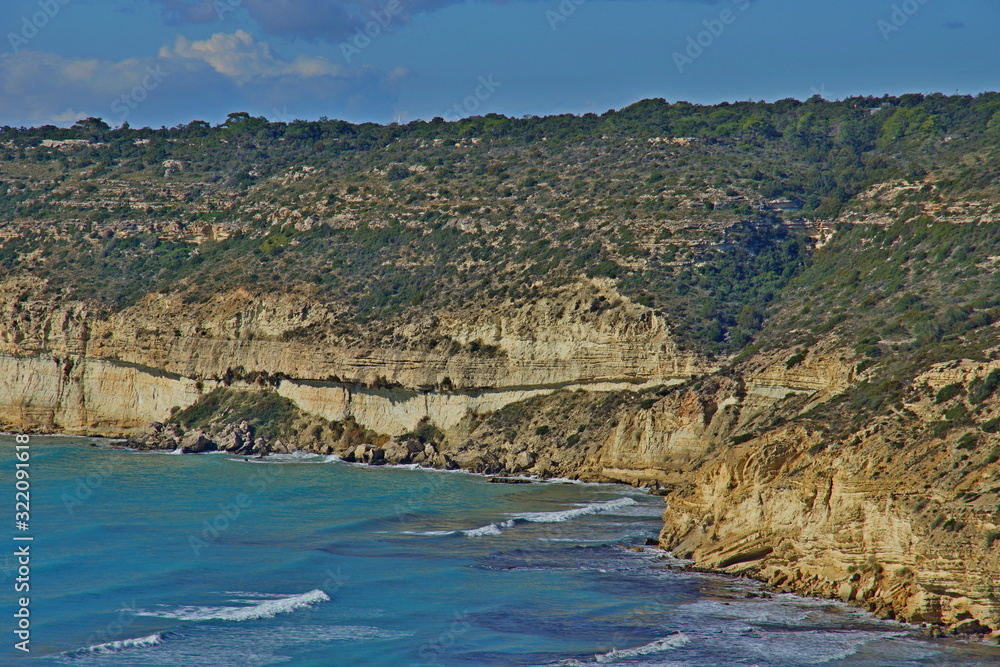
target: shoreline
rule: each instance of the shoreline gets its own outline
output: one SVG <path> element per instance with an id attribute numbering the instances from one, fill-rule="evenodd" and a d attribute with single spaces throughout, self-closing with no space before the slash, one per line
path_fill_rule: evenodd
<path id="1" fill-rule="evenodd" d="M 769 595 L 793 595 L 801 599 L 822 600 L 856 609 L 871 618 L 897 623 L 929 638 L 943 638 L 989 646 L 1000 645 L 1000 629 L 986 633 L 961 633 L 953 630 L 945 623 L 924 622 L 919 624 L 891 618 L 881 617 L 857 600 L 843 600 L 813 592 L 804 587 L 773 585 L 765 578 L 751 571 L 733 572 L 696 564 L 696 560 L 677 557 L 669 550 L 662 547 L 660 542 L 656 545 L 641 545 L 643 550 L 655 550 L 661 558 L 668 558 L 686 565 L 679 568 L 666 565 L 667 569 L 677 569 L 688 572 L 719 576 L 729 579 L 754 581 Z M 224 455 L 236 460 L 272 465 L 294 464 L 297 456 L 328 460 L 323 463 L 340 463 L 354 467 L 417 470 L 431 472 L 464 474 L 479 478 L 491 483 L 506 483 L 494 481 L 499 477 L 515 480 L 512 484 L 565 484 L 600 487 L 618 487 L 636 495 L 660 497 L 653 489 L 612 480 L 602 481 L 588 481 L 563 477 L 542 477 L 530 474 L 500 475 L 478 472 L 462 468 L 447 468 L 410 463 L 370 463 L 344 460 L 339 454 L 323 454 L 301 449 L 286 453 L 278 452 L 260 456 L 250 456 L 220 450 L 195 453 L 175 453 L 183 456 L 211 455 Z M 160 449 L 145 449 L 122 446 L 131 440 L 126 437 L 99 435 L 86 435 L 59 433 L 40 433 L 27 430 L 20 432 L 40 437 L 46 437 L 105 441 L 101 444 L 89 443 L 102 449 L 166 455 L 172 455 L 176 450 Z M 18 432 L 3 431 L 0 435 L 14 437 Z M 300 463 L 310 463 L 308 459 Z"/>
<path id="2" fill-rule="evenodd" d="M 770 633 L 785 645 L 794 646 L 796 642 L 809 641 L 815 631 L 824 637 L 842 631 L 846 648 L 865 656 L 869 649 L 883 655 L 892 650 L 892 639 L 897 636 L 909 646 L 942 653 L 974 653 L 974 648 L 961 649 L 957 642 L 934 642 L 918 628 L 872 620 L 869 615 L 840 603 L 828 604 L 822 600 L 810 600 L 798 595 L 784 594 L 768 600 L 765 586 L 752 578 L 713 572 L 703 572 L 659 549 L 648 548 L 640 552 L 630 546 L 641 543 L 642 533 L 659 523 L 650 512 L 643 511 L 638 522 L 613 516 L 600 519 L 603 525 L 625 523 L 624 529 L 611 526 L 595 535 L 588 532 L 589 520 L 571 520 L 563 525 L 564 537 L 570 538 L 571 544 L 554 544 L 537 538 L 551 537 L 547 532 L 535 532 L 537 528 L 512 531 L 505 536 L 484 539 L 438 538 L 408 542 L 412 549 L 437 553 L 444 551 L 473 549 L 477 557 L 518 546 L 534 550 L 530 543 L 536 543 L 541 557 L 551 549 L 553 554 L 560 554 L 552 562 L 571 572 L 581 586 L 606 581 L 609 572 L 614 582 L 625 576 L 635 588 L 621 587 L 620 597 L 635 608 L 622 618 L 632 618 L 635 630 L 626 641 L 611 638 L 614 627 L 603 629 L 604 640 L 594 639 L 595 645 L 608 645 L 609 650 L 594 651 L 593 655 L 607 659 L 581 659 L 582 664 L 619 663 L 616 657 L 627 658 L 648 647 L 652 653 L 662 642 L 681 633 L 688 633 L 694 646 L 703 646 L 707 635 L 689 630 L 699 618 L 705 618 L 705 628 L 713 628 L 716 623 L 725 623 L 724 627 L 741 626 L 732 614 L 754 619 L 750 624 L 763 632 L 754 644 L 767 643 Z M 230 465 L 228 461 L 209 458 L 193 462 L 181 462 L 157 457 L 140 460 L 128 456 L 132 479 L 141 479 L 144 469 L 181 471 L 181 479 L 192 479 L 192 487 L 203 499 L 211 498 L 214 484 L 237 484 L 249 469 Z M 51 465 L 72 477 L 74 470 L 91 465 L 88 461 L 124 459 L 107 449 L 95 459 L 90 455 L 86 440 L 69 437 L 51 441 L 49 452 L 61 452 Z M 573 491 L 568 487 L 565 492 L 538 494 L 521 489 L 512 498 L 520 497 L 530 503 L 528 510 L 561 510 L 579 503 L 595 502 L 605 496 L 599 489 Z M 311 468 L 300 466 L 274 474 L 285 477 L 280 489 L 295 489 L 300 480 L 314 480 L 306 487 L 314 490 L 301 497 L 310 498 L 309 505 L 325 505 L 322 490 L 327 487 L 323 480 L 337 474 L 334 469 L 324 468 L 315 457 Z M 414 489 L 435 483 L 423 475 L 407 475 L 387 470 L 370 474 L 352 473 L 352 497 L 363 498 L 368 494 L 364 487 L 383 488 L 393 480 L 403 487 Z M 455 525 L 470 527 L 478 524 L 469 520 L 474 514 L 448 511 L 447 505 L 441 505 L 442 513 L 430 512 L 415 529 L 452 526 L 439 524 L 435 516 L 458 518 Z M 308 587 L 288 586 L 286 577 L 275 577 L 268 588 L 228 588 L 223 590 L 244 590 L 301 594 Z M 528 569 L 529 578 L 539 561 L 509 553 L 509 558 L 493 563 L 497 570 L 505 570 L 507 565 Z M 474 506 L 477 493 L 490 493 L 481 479 L 455 482 Z M 495 517 L 518 511 L 520 503 L 496 506 L 491 502 L 482 505 L 482 509 Z M 685 606 L 679 618 L 671 619 L 670 605 L 677 602 Z M 363 578 L 358 581 L 358 595 L 368 595 L 364 589 L 369 585 Z M 360 527 L 354 532 L 355 537 L 382 527 Z M 290 617 L 275 624 L 298 625 L 300 621 Z M 101 514 L 113 509 L 107 497 L 97 501 L 106 506 Z M 642 500 L 644 507 L 650 508 L 660 504 L 650 498 Z M 654 661 L 671 659 L 669 653 L 649 657 Z M 414 526 L 385 526 L 394 533 Z M 100 514 L 93 514 L 84 518 L 87 524 L 100 525 L 93 522 Z M 155 599 L 176 604 L 190 603 L 190 595 L 180 601 Z M 576 545 L 593 544 L 592 550 L 579 551 Z M 492 489 L 504 498 L 508 497 L 507 489 Z M 556 660 L 530 663 L 556 666 Z M 319 585 L 335 600 L 335 591 Z M 173 626 L 157 627 L 152 630 L 171 631 Z M 349 517 L 351 504 L 341 506 L 348 511 L 341 516 Z M 83 647 L 99 644 L 95 641 L 79 643 Z M 299 541 L 294 530 L 289 545 Z M 523 579 L 505 580 L 507 587 Z M 608 595 L 599 588 L 593 592 L 600 596 Z M 164 505 L 165 511 L 174 511 L 171 503 Z M 138 639 L 151 633 L 143 632 L 133 635 Z M 607 489 L 615 496 L 621 488 Z M 491 596 L 482 600 L 488 605 L 493 602 Z M 217 604 L 214 599 L 199 604 Z M 192 515 L 189 522 L 201 520 Z M 139 608 L 150 608 L 146 601 Z M 490 573 L 488 577 L 507 576 Z M 504 511 L 500 514 L 493 512 L 494 508 Z M 339 561 L 327 561 L 333 567 Z M 345 572 L 357 575 L 345 566 Z M 243 526 L 252 532 L 254 526 Z M 710 664 L 726 664 L 722 660 Z M 791 636 L 800 631 L 797 639 Z"/>

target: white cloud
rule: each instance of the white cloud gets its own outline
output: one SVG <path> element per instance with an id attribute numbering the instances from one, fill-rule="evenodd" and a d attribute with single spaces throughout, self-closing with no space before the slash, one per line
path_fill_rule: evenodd
<path id="1" fill-rule="evenodd" d="M 39 119 L 43 122 L 48 122 L 61 125 L 68 125 L 74 123 L 78 120 L 89 117 L 83 112 L 73 110 L 70 108 L 62 112 L 54 114 L 46 118 Z"/>
<path id="2" fill-rule="evenodd" d="M 372 20 L 377 21 L 391 31 L 411 21 L 414 14 L 434 12 L 470 1 L 467 0 L 149 0 L 163 7 L 173 20 L 180 23 L 210 23 L 225 20 L 230 11 L 238 10 L 247 14 L 268 34 L 302 38 L 336 43 L 352 34 L 355 29 Z M 676 2 L 689 2 L 712 5 L 722 2 L 728 4 L 730 0 L 672 0 Z M 524 0 L 530 2 L 558 5 L 558 0 Z M 502 5 L 511 0 L 478 0 Z"/>
<path id="3" fill-rule="evenodd" d="M 292 61 L 281 60 L 272 51 L 269 43 L 257 41 L 249 32 L 238 30 L 233 34 L 217 33 L 208 39 L 191 41 L 183 37 L 178 37 L 173 47 L 162 47 L 159 57 L 167 59 L 174 58 L 205 62 L 219 73 L 229 77 L 240 83 L 245 83 L 254 79 L 286 76 L 313 77 L 329 76 L 338 77 L 345 75 L 344 68 L 321 57 L 312 58 L 301 56 Z"/>
<path id="4" fill-rule="evenodd" d="M 16 54 L 0 54 L 0 122 L 67 124 L 107 106 L 115 96 L 140 84 L 146 73 L 144 69 L 146 61 L 131 59 L 119 62 L 113 62 L 95 59 L 73 59 L 49 53 L 23 51 Z"/>
<path id="5" fill-rule="evenodd" d="M 152 57 L 115 61 L 91 58 L 73 58 L 51 53 L 24 51 L 0 55 L 0 125 L 70 124 L 81 117 L 100 116 L 113 125 L 127 120 L 131 125 L 170 125 L 198 118 L 223 119 L 230 111 L 250 111 L 257 115 L 277 117 L 276 109 L 289 109 L 288 114 L 303 118 L 327 115 L 332 117 L 389 116 L 400 81 L 410 73 L 402 68 L 383 73 L 372 67 L 344 65 L 315 57 L 284 58 L 246 31 L 229 34 L 221 33 L 200 41 L 181 38 Z"/>

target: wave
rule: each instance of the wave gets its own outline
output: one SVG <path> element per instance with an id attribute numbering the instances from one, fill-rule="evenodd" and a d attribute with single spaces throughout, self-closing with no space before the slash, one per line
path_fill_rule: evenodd
<path id="1" fill-rule="evenodd" d="M 182 606 L 170 609 L 156 610 L 139 610 L 136 615 L 191 621 L 201 621 L 218 620 L 236 622 L 274 617 L 280 614 L 287 613 L 322 602 L 329 601 L 330 597 L 318 588 L 303 594 L 269 599 L 254 600 L 255 604 L 236 607 L 224 606 Z"/>
<path id="2" fill-rule="evenodd" d="M 233 597 L 227 601 L 245 605 L 254 605 L 273 600 L 279 600 L 288 598 L 289 596 L 285 594 L 273 593 L 262 593 L 242 591 L 225 591 L 222 593 Z"/>
<path id="3" fill-rule="evenodd" d="M 83 657 L 93 655 L 104 655 L 121 652 L 130 649 L 155 647 L 164 643 L 170 638 L 170 633 L 157 633 L 148 636 L 114 641 L 95 645 L 67 652 L 61 655 L 72 658 Z"/>
<path id="4" fill-rule="evenodd" d="M 506 529 L 513 527 L 520 523 L 559 523 L 569 521 L 583 516 L 616 510 L 639 504 L 632 497 L 623 497 L 608 501 L 588 504 L 571 509 L 548 512 L 535 512 L 515 514 L 509 519 L 504 521 L 491 523 L 474 529 L 456 530 L 414 531 L 404 531 L 403 534 L 433 537 L 461 534 L 467 537 L 481 537 L 498 536 Z"/>
<path id="5" fill-rule="evenodd" d="M 494 523 L 474 529 L 464 530 L 460 531 L 464 536 L 471 537 L 495 536 L 501 534 L 503 529 L 513 527 L 517 523 L 513 520 L 508 520 L 498 524 Z"/>
<path id="6" fill-rule="evenodd" d="M 296 452 L 284 454 L 270 454 L 265 457 L 259 457 L 255 455 L 234 455 L 229 452 L 220 452 L 228 455 L 230 461 L 243 463 L 266 464 L 313 463 L 325 464 L 327 463 L 342 462 L 340 456 L 335 454 L 327 455 L 318 454 L 307 452 Z"/>
<path id="7" fill-rule="evenodd" d="M 608 663 L 630 658 L 652 654 L 682 647 L 690 642 L 689 637 L 683 633 L 678 633 L 636 648 L 619 650 L 613 650 L 607 653 L 598 655 L 594 658 L 595 662 L 602 664 Z"/>
<path id="8" fill-rule="evenodd" d="M 600 503 L 595 503 L 571 509 L 551 512 L 540 512 L 526 513 L 515 515 L 515 519 L 536 523 L 556 523 L 568 521 L 582 516 L 610 511 L 638 504 L 636 500 L 630 497 L 624 497 Z"/>

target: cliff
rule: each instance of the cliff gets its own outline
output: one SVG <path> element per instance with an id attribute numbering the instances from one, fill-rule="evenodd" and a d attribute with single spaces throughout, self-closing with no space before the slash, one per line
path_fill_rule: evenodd
<path id="1" fill-rule="evenodd" d="M 623 298 L 608 283 L 580 282 L 536 301 L 506 304 L 502 309 L 437 316 L 398 334 L 408 344 L 386 349 L 355 348 L 323 336 L 291 338 L 287 332 L 332 331 L 336 318 L 304 297 L 257 297 L 246 290 L 191 307 L 155 294 L 119 313 L 31 299 L 31 281 L 4 285 L 0 404 L 7 428 L 125 436 L 196 404 L 216 388 L 274 394 L 289 399 L 299 416 L 280 447 L 354 455 L 365 437 L 395 456 L 418 437 L 418 460 L 497 474 L 523 473 L 645 485 L 667 496 L 661 545 L 700 566 L 760 577 L 779 589 L 838 598 L 860 604 L 880 615 L 945 625 L 959 632 L 980 633 L 1000 628 L 1000 606 L 996 591 L 1000 439 L 980 428 L 933 429 L 960 405 L 986 423 L 999 411 L 994 396 L 978 407 L 963 403 L 967 389 L 1000 366 L 998 361 L 956 360 L 935 365 L 917 377 L 897 410 L 848 434 L 834 434 L 816 411 L 838 403 L 858 381 L 856 353 L 822 342 L 791 364 L 785 350 L 758 353 L 720 372 L 695 354 L 679 351 L 662 319 Z M 938 404 L 942 389 L 951 386 L 967 388 Z M 415 436 L 421 424 L 434 425 L 434 439 Z M 370 431 L 335 426 L 349 420 Z M 325 438 L 304 436 L 317 427 Z"/>
<path id="2" fill-rule="evenodd" d="M 879 615 L 915 623 L 943 624 L 958 633 L 984 633 L 1000 629 L 997 528 L 1000 493 L 1000 443 L 988 421 L 1000 412 L 1000 403 L 993 397 L 977 407 L 958 397 L 938 403 L 939 388 L 957 380 L 967 387 L 999 366 L 996 362 L 957 361 L 944 364 L 917 378 L 912 390 L 893 413 L 840 437 L 807 416 L 824 392 L 837 392 L 837 383 L 816 391 L 817 382 L 839 363 L 817 363 L 822 372 L 807 378 L 808 366 L 787 380 L 788 396 L 755 401 L 753 383 L 769 373 L 748 376 L 748 396 L 713 414 L 711 407 L 729 400 L 729 390 L 691 392 L 669 409 L 674 418 L 688 413 L 688 424 L 668 425 L 665 439 L 694 435 L 701 447 L 671 480 L 660 543 L 680 557 L 692 558 L 700 566 L 759 577 L 780 590 L 837 598 L 860 605 Z M 961 411 L 978 413 L 972 422 L 947 421 Z M 772 425 L 766 431 L 754 430 L 754 412 Z M 723 439 L 737 432 L 747 436 Z"/>
<path id="3" fill-rule="evenodd" d="M 337 316 L 304 294 L 262 295 L 243 290 L 218 295 L 204 304 L 185 304 L 181 298 L 152 294 L 121 312 L 102 311 L 80 302 L 59 303 L 32 298 L 38 281 L 19 280 L 0 285 L 0 374 L 6 391 L 0 395 L 0 410 L 11 427 L 37 426 L 69 432 L 134 432 L 152 420 L 166 420 L 172 408 L 184 409 L 215 387 L 225 385 L 272 386 L 311 413 L 334 421 L 351 417 L 377 431 L 393 435 L 413 429 L 423 418 L 450 429 L 468 414 L 495 411 L 512 402 L 564 388 L 584 387 L 603 391 L 679 381 L 711 368 L 700 355 L 679 351 L 664 321 L 649 309 L 622 298 L 608 283 L 583 281 L 531 302 L 506 302 L 494 310 L 441 313 L 384 334 L 393 344 L 380 348 L 336 338 Z"/>
<path id="4" fill-rule="evenodd" d="M 522 473 L 640 484 L 666 497 L 662 545 L 702 566 L 760 577 L 783 589 L 846 599 L 878 613 L 974 633 L 1000 630 L 997 606 L 1000 343 L 1000 231 L 995 183 L 996 140 L 990 129 L 998 97 L 907 97 L 704 106 L 650 100 L 600 116 L 509 119 L 498 116 L 402 125 L 247 121 L 220 128 L 76 130 L 5 128 L 0 146 L 0 423 L 7 429 L 131 436 L 136 445 L 262 454 L 302 449 L 373 463 L 408 462 L 498 474 Z"/>

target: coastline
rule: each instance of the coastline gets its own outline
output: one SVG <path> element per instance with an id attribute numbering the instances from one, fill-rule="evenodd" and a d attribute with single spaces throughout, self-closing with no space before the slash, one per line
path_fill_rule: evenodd
<path id="1" fill-rule="evenodd" d="M 679 556 L 664 546 L 662 535 L 656 545 L 647 544 L 640 547 L 640 551 L 656 551 L 656 556 L 649 556 L 660 560 L 669 559 L 673 562 L 664 564 L 665 568 L 722 577 L 735 580 L 750 580 L 756 582 L 766 595 L 791 594 L 803 599 L 827 600 L 856 609 L 876 619 L 893 621 L 927 638 L 949 638 L 974 644 L 995 645 L 1000 644 L 1000 631 L 985 633 L 961 633 L 948 628 L 947 624 L 930 622 L 914 623 L 888 615 L 876 613 L 859 600 L 845 600 L 837 595 L 825 595 L 810 586 L 795 586 L 793 582 L 776 586 L 772 578 L 752 569 L 735 571 L 731 568 L 706 566 L 698 563 L 695 559 Z M 301 455 L 301 463 L 316 462 L 316 458 L 325 463 L 337 462 L 360 468 L 388 468 L 468 475 L 493 482 L 497 475 L 460 468 L 442 468 L 419 464 L 367 463 L 360 461 L 346 461 L 338 455 L 326 455 L 307 450 L 298 450 L 287 453 L 274 453 L 263 456 L 250 457 L 219 450 L 201 453 L 208 455 L 216 454 L 261 464 L 294 464 Z M 650 490 L 612 480 L 599 480 L 595 481 L 558 477 L 545 477 L 524 473 L 509 478 L 521 481 L 513 483 L 568 484 L 601 487 L 620 487 L 623 491 L 648 496 L 659 495 Z M 37 431 L 31 435 L 73 439 L 91 439 L 105 442 L 96 445 L 103 449 L 147 453 L 171 454 L 175 452 L 164 449 L 138 449 L 125 446 L 130 439 L 92 433 L 88 435 L 57 433 L 45 433 Z M 14 431 L 1 434 L 14 436 Z"/>

